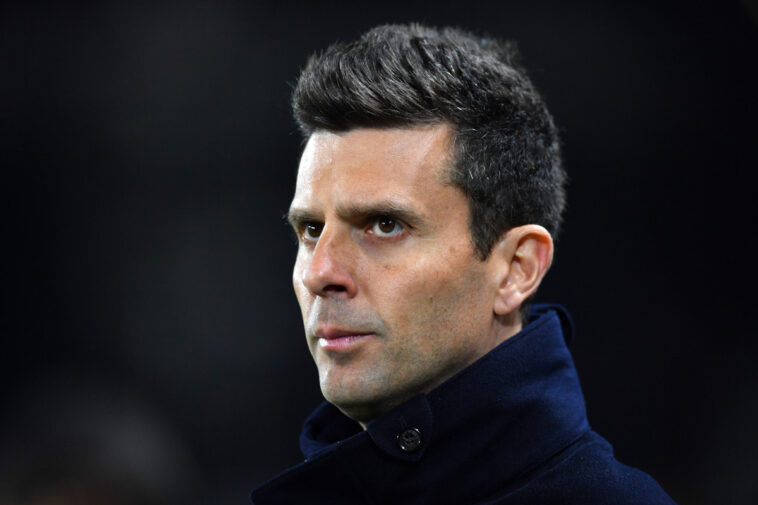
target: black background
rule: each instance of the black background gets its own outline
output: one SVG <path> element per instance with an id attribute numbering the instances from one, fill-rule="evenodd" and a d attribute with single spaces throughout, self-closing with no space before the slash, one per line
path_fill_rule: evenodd
<path id="1" fill-rule="evenodd" d="M 62 426 L 103 425 L 135 438 L 127 447 L 176 471 L 154 470 L 171 488 L 184 490 L 192 503 L 247 503 L 249 489 L 300 458 L 296 441 L 301 421 L 320 399 L 315 370 L 305 345 L 289 274 L 296 249 L 282 218 L 291 197 L 301 143 L 288 109 L 289 92 L 309 54 L 337 40 L 349 40 L 378 23 L 416 21 L 434 25 L 454 25 L 518 41 L 526 65 L 561 129 L 570 181 L 568 210 L 555 261 L 537 300 L 562 302 L 572 312 L 578 329 L 573 348 L 593 427 L 613 443 L 620 460 L 651 473 L 680 503 L 752 504 L 758 502 L 758 420 L 753 257 L 758 71 L 757 9 L 735 1 L 678 3 L 586 2 L 301 2 L 276 2 L 95 3 L 83 4 L 5 3 L 0 11 L 2 191 L 2 302 L 0 483 L 10 484 L 33 448 L 43 454 L 45 437 L 63 438 L 64 451 L 82 452 L 82 438 L 57 436 Z M 118 431 L 113 418 L 127 425 Z"/>

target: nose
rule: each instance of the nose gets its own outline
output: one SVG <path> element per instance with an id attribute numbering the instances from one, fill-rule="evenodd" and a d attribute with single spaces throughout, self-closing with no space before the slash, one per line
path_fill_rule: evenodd
<path id="1" fill-rule="evenodd" d="M 325 227 L 309 257 L 305 258 L 305 264 L 302 270 L 302 281 L 305 287 L 314 295 L 323 297 L 336 296 L 354 297 L 357 292 L 357 285 L 352 273 L 349 237 L 345 236 L 338 231 L 333 231 Z"/>

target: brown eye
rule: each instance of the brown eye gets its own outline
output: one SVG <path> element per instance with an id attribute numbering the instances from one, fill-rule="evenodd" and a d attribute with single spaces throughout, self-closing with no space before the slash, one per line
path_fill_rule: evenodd
<path id="1" fill-rule="evenodd" d="M 397 221 L 391 218 L 383 217 L 376 219 L 371 231 L 376 235 L 382 237 L 388 237 L 397 235 L 403 231 L 403 226 Z"/>
<path id="2" fill-rule="evenodd" d="M 304 225 L 302 235 L 304 240 L 311 241 L 317 240 L 321 233 L 323 229 L 323 224 L 315 223 L 311 223 Z"/>

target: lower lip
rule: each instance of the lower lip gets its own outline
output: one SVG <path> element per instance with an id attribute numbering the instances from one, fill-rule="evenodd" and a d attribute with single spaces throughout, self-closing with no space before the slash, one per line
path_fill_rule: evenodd
<path id="1" fill-rule="evenodd" d="M 318 339 L 318 344 L 321 349 L 332 351 L 342 351 L 350 349 L 357 345 L 372 335 L 370 334 L 364 334 L 362 335 L 347 335 L 331 339 L 321 338 Z"/>

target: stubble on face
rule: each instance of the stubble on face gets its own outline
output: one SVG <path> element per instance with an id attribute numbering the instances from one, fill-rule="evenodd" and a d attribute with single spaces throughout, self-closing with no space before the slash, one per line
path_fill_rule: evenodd
<path id="1" fill-rule="evenodd" d="M 473 250 L 468 227 L 468 203 L 461 190 L 444 182 L 450 158 L 450 128 L 443 126 L 383 130 L 359 129 L 345 134 L 317 133 L 312 136 L 302 158 L 292 207 L 294 214 L 311 216 L 321 228 L 317 240 L 303 240 L 303 224 L 293 223 L 301 239 L 292 279 L 303 316 L 309 347 L 319 370 L 320 385 L 325 398 L 355 420 L 365 422 L 418 393 L 427 392 L 493 348 L 491 286 L 488 263 L 480 261 Z M 363 206 L 385 209 L 388 201 L 419 219 L 415 224 L 402 223 L 403 232 L 388 238 L 377 234 L 376 216 L 359 219 L 343 210 Z M 370 334 L 339 351 L 322 348 L 318 332 L 325 327 Z"/>

